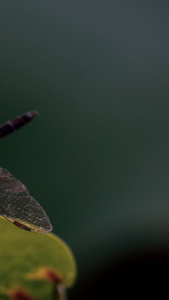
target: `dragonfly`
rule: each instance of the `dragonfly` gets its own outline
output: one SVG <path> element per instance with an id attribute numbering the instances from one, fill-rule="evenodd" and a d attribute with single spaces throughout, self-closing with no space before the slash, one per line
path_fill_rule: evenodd
<path id="1" fill-rule="evenodd" d="M 24 184 L 19 180 L 12 175 L 9 171 L 0 167 L 0 215 L 20 228 L 25 230 L 30 231 L 41 233 L 46 233 L 52 231 L 52 226 L 48 216 L 45 211 L 37 201 L 30 195 L 28 190 Z M 34 119 L 39 113 L 35 111 L 30 111 L 5 123 L 0 126 L 0 139 L 14 132 L 20 128 L 24 126 Z"/>

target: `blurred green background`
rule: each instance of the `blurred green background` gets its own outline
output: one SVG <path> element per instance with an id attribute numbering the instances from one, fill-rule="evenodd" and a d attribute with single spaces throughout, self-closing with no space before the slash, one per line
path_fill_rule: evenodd
<path id="1" fill-rule="evenodd" d="M 77 261 L 79 272 L 79 280 L 69 298 L 76 299 L 102 272 L 128 256 L 149 250 L 168 253 L 169 241 L 169 104 L 168 96 L 169 50 L 169 6 L 168 1 L 79 1 L 5 0 L 0 2 L 0 123 L 35 108 L 40 112 L 39 117 L 23 129 L 1 141 L 0 158 L 0 166 L 6 168 L 26 185 L 32 195 L 46 209 L 54 228 L 54 233 L 66 241 L 73 251 Z"/>

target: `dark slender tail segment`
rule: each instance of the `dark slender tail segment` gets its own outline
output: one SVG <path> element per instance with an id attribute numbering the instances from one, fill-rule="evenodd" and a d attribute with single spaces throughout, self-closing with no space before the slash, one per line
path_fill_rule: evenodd
<path id="1" fill-rule="evenodd" d="M 8 135 L 18 129 L 22 127 L 34 119 L 38 114 L 38 112 L 36 111 L 31 111 L 27 113 L 13 119 L 0 126 L 0 139 Z"/>

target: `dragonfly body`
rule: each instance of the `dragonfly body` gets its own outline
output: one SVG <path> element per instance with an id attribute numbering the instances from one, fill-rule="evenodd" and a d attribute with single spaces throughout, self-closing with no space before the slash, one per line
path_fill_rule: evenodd
<path id="1" fill-rule="evenodd" d="M 0 215 L 10 221 L 15 225 L 21 228 L 26 230 L 31 231 L 42 233 L 48 232 L 52 230 L 52 226 L 48 217 L 45 211 L 40 205 L 29 193 L 29 192 L 23 183 L 22 183 L 17 179 L 7 170 L 0 167 Z M 1 138 L 13 132 L 26 124 L 32 120 L 37 114 L 37 112 L 33 111 L 26 114 L 16 118 L 0 126 L 0 138 Z"/>
<path id="2" fill-rule="evenodd" d="M 25 114 L 15 118 L 5 123 L 0 126 L 0 139 L 8 135 L 18 129 L 22 127 L 31 121 L 39 114 L 35 111 L 31 111 Z"/>

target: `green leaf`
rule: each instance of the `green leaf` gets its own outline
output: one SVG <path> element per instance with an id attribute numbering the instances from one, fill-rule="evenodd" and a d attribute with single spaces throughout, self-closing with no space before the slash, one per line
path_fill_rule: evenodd
<path id="1" fill-rule="evenodd" d="M 74 284 L 76 277 L 76 264 L 71 251 L 68 247 L 62 240 L 52 233 L 48 234 L 40 234 L 24 230 L 23 230 L 4 219 L 0 217 L 0 283 L 0 299 L 6 295 L 10 295 L 9 299 L 18 299 L 16 298 L 11 298 L 15 290 L 19 289 L 31 296 L 30 299 L 35 299 L 39 300 L 46 299 L 53 299 L 53 292 L 56 288 L 56 284 L 61 284 L 66 287 L 70 287 Z"/>

